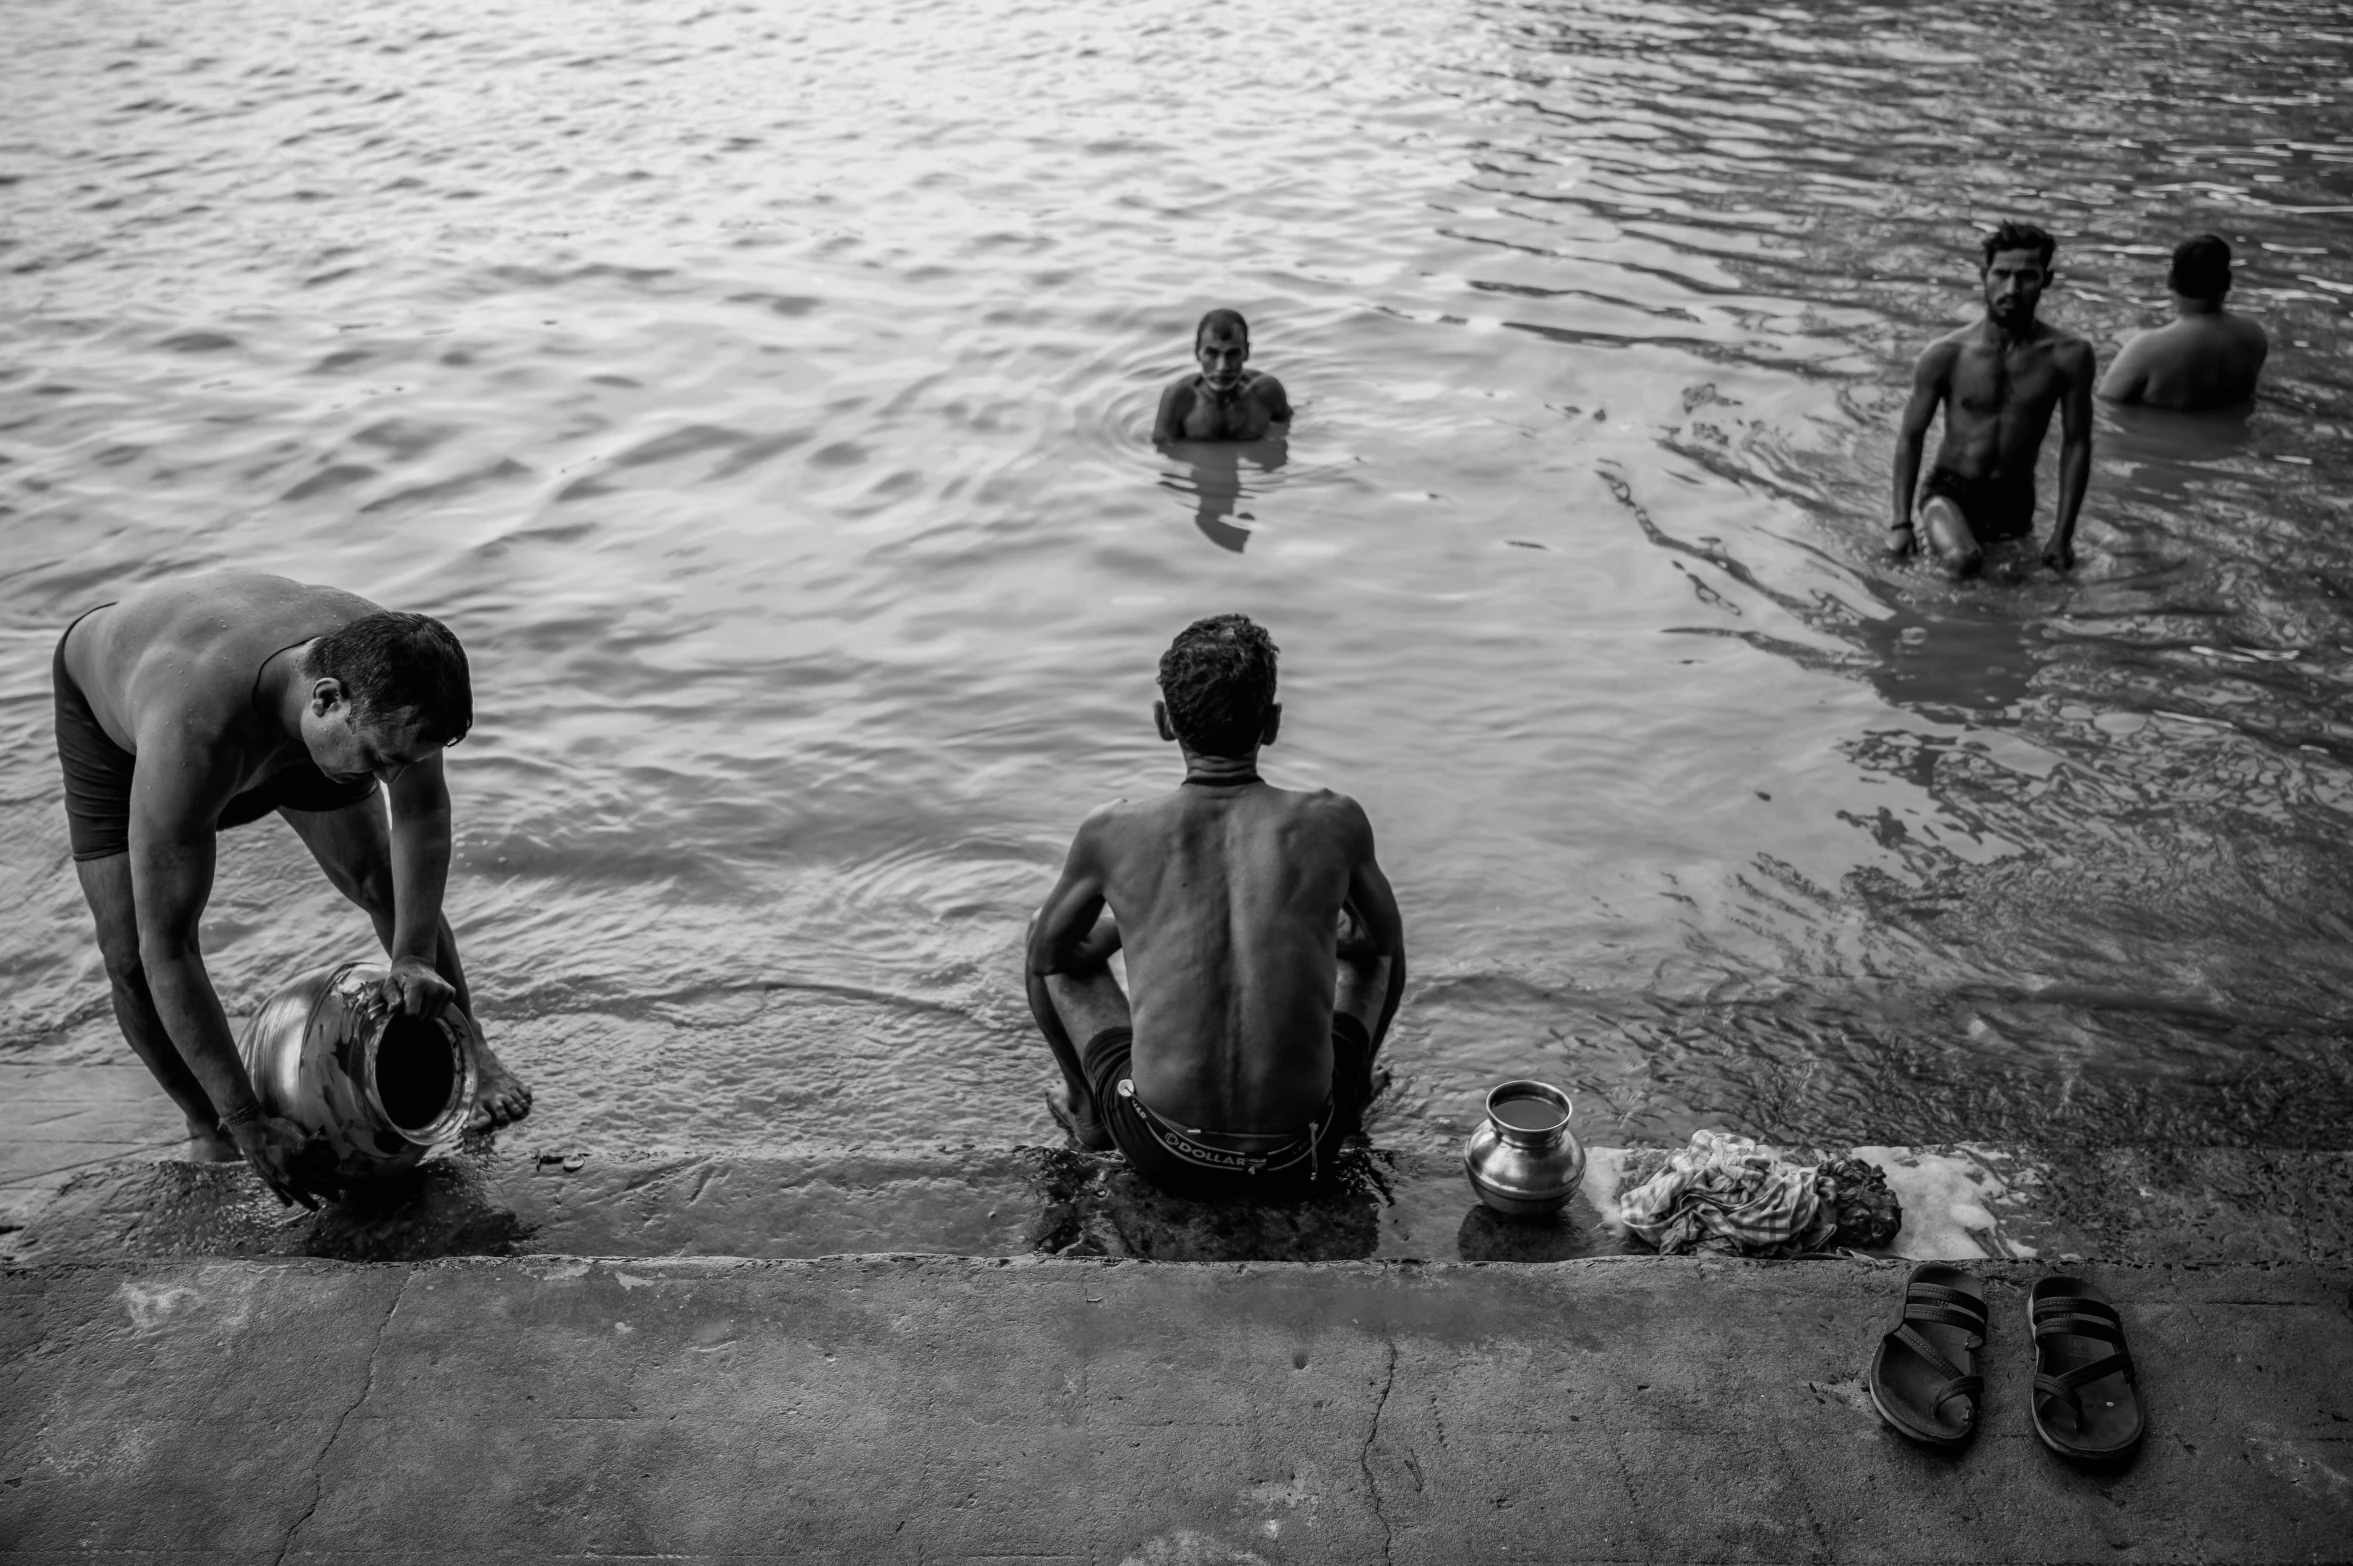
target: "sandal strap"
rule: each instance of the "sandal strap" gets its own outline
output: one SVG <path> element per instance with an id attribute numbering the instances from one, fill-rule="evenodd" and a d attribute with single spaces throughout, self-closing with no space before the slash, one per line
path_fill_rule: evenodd
<path id="1" fill-rule="evenodd" d="M 1913 1282 L 1908 1285 L 1904 1315 L 1908 1320 L 1917 1317 L 1916 1305 L 1961 1313 L 1971 1317 L 1981 1328 L 1987 1317 L 1987 1308 L 1981 1297 L 1953 1287 L 1923 1282 Z M 1944 1320 L 1942 1316 L 1927 1319 Z M 1958 1326 L 1966 1323 L 1952 1322 Z"/>
<path id="2" fill-rule="evenodd" d="M 2123 1325 L 2113 1312 L 2097 1315 L 2074 1312 L 2053 1312 L 2037 1317 L 2034 1324 L 2035 1341 L 2040 1344 L 2057 1337 L 2070 1336 L 2088 1338 L 2120 1345 L 2124 1343 Z"/>
<path id="3" fill-rule="evenodd" d="M 2033 1303 L 2031 1314 L 2037 1325 L 2048 1319 L 2073 1316 L 2102 1321 L 2121 1327 L 2121 1315 L 2111 1306 L 2086 1295 L 2045 1295 Z"/>
<path id="4" fill-rule="evenodd" d="M 1967 1331 L 1973 1339 L 1972 1348 L 1982 1341 L 1986 1320 L 1984 1313 L 1964 1311 L 1945 1304 L 1922 1302 L 1909 1302 L 1903 1314 L 1903 1320 L 1908 1323 L 1923 1323 L 1958 1327 Z"/>
<path id="5" fill-rule="evenodd" d="M 1900 1345 L 1918 1356 L 1946 1378 L 1946 1387 L 1957 1381 L 1977 1379 L 1961 1367 L 1954 1364 L 1923 1335 L 1907 1322 L 1885 1334 L 1885 1341 Z M 1944 1395 L 1940 1392 L 1939 1402 Z"/>
<path id="6" fill-rule="evenodd" d="M 1939 1412 L 1945 1403 L 1955 1396 L 1968 1396 L 1974 1406 L 1982 1394 L 1983 1378 L 1976 1375 L 1965 1375 L 1952 1378 L 1941 1385 L 1931 1403 L 1931 1412 Z"/>
<path id="7" fill-rule="evenodd" d="M 2079 1388 L 2113 1374 L 2122 1373 L 2128 1382 L 2137 1386 L 2137 1374 L 2129 1352 L 2119 1352 L 2060 1374 L 2038 1371 L 2033 1379 L 2036 1394 L 2061 1398 L 2080 1419 L 2082 1406 Z"/>

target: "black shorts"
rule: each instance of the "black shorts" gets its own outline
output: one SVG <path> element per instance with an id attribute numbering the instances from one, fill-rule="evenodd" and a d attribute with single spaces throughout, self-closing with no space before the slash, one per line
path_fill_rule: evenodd
<path id="1" fill-rule="evenodd" d="M 62 635 L 52 658 L 57 748 L 63 773 L 71 849 L 76 862 L 106 858 L 128 852 L 130 803 L 136 758 L 109 738 L 65 665 L 65 639 Z M 252 822 L 280 808 L 308 811 L 332 811 L 371 797 L 379 785 L 373 776 L 348 784 L 333 780 L 306 760 L 283 769 L 227 802 L 216 819 L 216 831 Z"/>
<path id="2" fill-rule="evenodd" d="M 1971 478 L 1942 467 L 1932 467 L 1919 491 L 1921 503 L 1936 496 L 1951 500 L 1961 511 L 1974 538 L 1981 544 L 2031 535 L 2036 499 L 2033 474 L 1995 478 Z"/>
<path id="3" fill-rule="evenodd" d="M 1260 1138 L 1232 1138 L 1208 1132 L 1191 1133 L 1152 1113 L 1134 1096 L 1130 1074 L 1133 1032 L 1127 1025 L 1105 1029 L 1087 1042 L 1080 1059 L 1101 1122 L 1132 1167 L 1155 1186 L 1173 1195 L 1202 1200 L 1297 1195 L 1329 1171 L 1344 1139 L 1359 1130 L 1372 1093 L 1372 1045 L 1363 1025 L 1353 1016 L 1336 1012 L 1332 1018 L 1333 1091 L 1321 1116 L 1295 1136 L 1273 1145 Z"/>

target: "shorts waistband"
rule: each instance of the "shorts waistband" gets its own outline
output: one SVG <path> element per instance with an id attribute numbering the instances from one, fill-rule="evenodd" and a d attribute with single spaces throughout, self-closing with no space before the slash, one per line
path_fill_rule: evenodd
<path id="1" fill-rule="evenodd" d="M 1325 1106 L 1300 1134 L 1260 1154 L 1218 1147 L 1200 1139 L 1220 1134 L 1180 1127 L 1153 1111 L 1134 1091 L 1132 1079 L 1121 1077 L 1115 1091 L 1135 1110 L 1142 1128 L 1171 1156 L 1197 1167 L 1225 1172 L 1258 1175 L 1281 1173 L 1307 1163 L 1311 1178 L 1320 1174 L 1319 1151 L 1321 1140 L 1335 1113 L 1335 1099 L 1328 1096 Z"/>

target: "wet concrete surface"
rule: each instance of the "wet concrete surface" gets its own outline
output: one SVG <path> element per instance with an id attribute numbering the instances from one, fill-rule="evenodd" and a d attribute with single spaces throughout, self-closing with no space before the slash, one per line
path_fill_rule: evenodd
<path id="1" fill-rule="evenodd" d="M 2151 1434 L 2134 1462 L 2098 1470 L 2063 1463 L 2031 1434 L 2024 1290 L 2042 1267 L 1983 1263 L 1993 1321 L 1979 1436 L 1958 1455 L 1908 1445 L 1875 1416 L 1861 1378 L 1903 1286 L 1901 1263 L 1598 1259 L 1539 1266 L 1340 1262 L 1312 1266 L 868 1257 L 813 1261 L 482 1259 L 362 1266 L 316 1261 L 143 1261 L 0 1269 L 0 1550 L 22 1561 L 523 1562 L 605 1559 L 1087 1562 L 1108 1566 L 1471 1561 L 2271 1561 L 2344 1559 L 2353 1514 L 2353 1267 L 2099 1268 L 2138 1357 Z"/>
<path id="2" fill-rule="evenodd" d="M 1612 1220 L 1623 1159 L 1616 1149 L 1594 1149 L 1583 1191 L 1553 1221 L 1504 1220 L 1476 1204 L 1454 1160 L 1355 1148 L 1328 1192 L 1288 1205 L 1202 1205 L 1157 1193 L 1113 1157 L 1037 1148 L 818 1151 L 778 1156 L 607 1156 L 575 1151 L 502 1152 L 486 1139 L 315 1214 L 279 1207 L 243 1168 L 133 1159 L 75 1172 L 54 1196 L 0 1228 L 0 1260 L 37 1263 L 135 1257 L 312 1256 L 359 1261 L 405 1261 L 456 1255 L 734 1256 L 780 1258 L 882 1253 L 1006 1256 L 1053 1254 L 1173 1261 L 1392 1259 L 1543 1262 L 1638 1251 Z M 1907 1211 L 1891 1252 L 1916 1258 L 1996 1256 L 2186 1264 L 2353 1260 L 2353 1154 L 2262 1149 L 1864 1150 L 1887 1167 Z"/>

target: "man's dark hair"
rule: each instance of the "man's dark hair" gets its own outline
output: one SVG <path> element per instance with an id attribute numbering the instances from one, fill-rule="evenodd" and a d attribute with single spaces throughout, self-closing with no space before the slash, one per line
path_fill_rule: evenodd
<path id="1" fill-rule="evenodd" d="M 2173 292 L 2188 298 L 2219 299 L 2231 288 L 2231 246 L 2218 235 L 2204 233 L 2183 241 L 2173 251 L 2167 286 Z"/>
<path id="2" fill-rule="evenodd" d="M 1981 272 L 1989 268 L 1996 253 L 2013 250 L 2035 250 L 2039 255 L 2041 268 L 2046 274 L 2050 271 L 2058 243 L 2049 233 L 2036 225 L 2006 220 L 1984 237 L 1982 244 Z"/>
<path id="3" fill-rule="evenodd" d="M 461 741 L 473 723 L 468 659 L 458 639 L 440 622 L 423 614 L 382 611 L 359 618 L 318 640 L 310 651 L 306 671 L 311 678 L 333 677 L 342 684 L 353 706 L 355 722 L 371 725 L 396 719 L 404 711 L 413 712 L 424 739 L 445 746 Z"/>
<path id="4" fill-rule="evenodd" d="M 1194 348 L 1198 349 L 1202 341 L 1212 330 L 1239 333 L 1246 348 L 1249 342 L 1249 329 L 1246 319 L 1237 311 L 1227 308 L 1216 308 L 1205 313 L 1197 323 Z"/>
<path id="5" fill-rule="evenodd" d="M 1159 662 L 1158 679 L 1171 725 L 1183 742 L 1197 753 L 1229 758 L 1247 755 L 1259 742 L 1276 692 L 1278 650 L 1264 629 L 1242 614 L 1224 614 L 1195 621 L 1176 637 Z"/>

